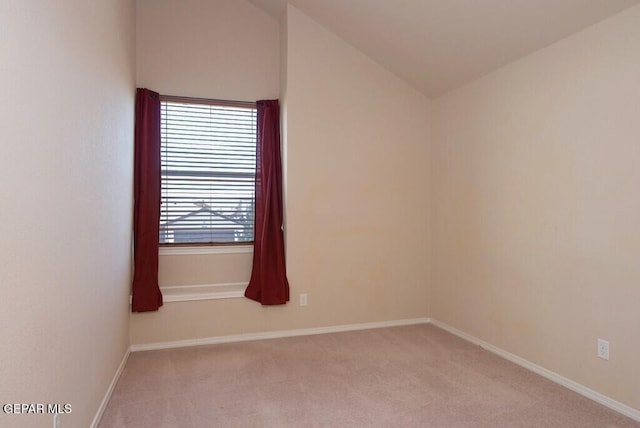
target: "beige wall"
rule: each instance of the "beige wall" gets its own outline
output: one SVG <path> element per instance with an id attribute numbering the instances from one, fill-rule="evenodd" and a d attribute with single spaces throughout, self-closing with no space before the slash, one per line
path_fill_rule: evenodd
<path id="1" fill-rule="evenodd" d="M 279 55 L 279 23 L 268 15 L 244 0 L 136 0 L 136 7 L 136 82 L 139 87 L 147 87 L 163 94 L 207 98 L 251 101 L 278 98 L 280 60 Z"/>
<path id="2" fill-rule="evenodd" d="M 294 293 L 309 293 L 310 306 L 304 311 L 310 325 L 326 325 L 420 317 L 427 316 L 429 263 L 428 245 L 429 199 L 429 143 L 430 103 L 424 96 L 290 5 L 288 11 L 287 81 L 286 90 L 287 125 L 286 134 L 287 250 L 288 272 Z"/>
<path id="3" fill-rule="evenodd" d="M 225 335 L 422 317 L 427 316 L 428 286 L 429 110 L 429 102 L 425 97 L 296 10 L 290 8 L 283 44 L 287 59 L 281 75 L 286 94 L 282 101 L 286 114 L 283 135 L 287 135 L 284 149 L 288 269 L 293 301 L 283 307 L 263 307 L 244 298 L 190 302 L 168 303 L 155 313 L 132 315 L 131 335 L 133 344 L 202 338 Z M 160 265 L 174 263 L 171 278 L 195 281 L 194 272 L 163 258 Z M 298 295 L 303 292 L 309 295 L 308 307 L 298 307 Z M 212 272 L 208 283 L 233 282 L 229 276 L 222 279 Z M 161 266 L 161 281 L 169 278 L 168 272 Z M 186 80 L 192 71 L 185 71 L 184 78 L 177 74 L 175 79 Z M 243 86 L 236 77 L 228 84 Z M 237 280 L 248 279 L 248 270 Z M 145 19 L 138 8 L 138 21 Z"/>
<path id="4" fill-rule="evenodd" d="M 433 317 L 640 410 L 640 309 L 640 241 L 638 184 L 640 177 L 640 7 L 635 7 L 438 99 L 434 105 L 434 145 L 432 157 L 433 229 Z M 611 358 L 609 362 L 596 358 L 596 338 L 610 340 Z"/>
<path id="5" fill-rule="evenodd" d="M 280 23 L 244 0 L 136 0 L 136 34 L 137 86 L 147 87 L 162 94 L 208 98 L 251 101 L 278 98 L 280 81 Z M 242 332 L 252 327 L 242 328 L 242 320 L 235 326 L 224 327 L 228 321 L 236 316 L 212 319 L 212 315 L 231 310 L 235 312 L 234 306 L 243 298 L 234 300 L 168 303 L 157 313 L 131 314 L 131 332 L 132 344 L 213 336 L 220 329 L 233 332 L 239 325 Z M 159 262 L 159 280 L 161 287 L 237 283 L 248 282 L 251 273 L 252 253 L 247 253 L 228 254 L 161 255 Z M 197 318 L 198 310 L 204 311 Z"/>
<path id="6" fill-rule="evenodd" d="M 278 98 L 280 79 L 280 48 L 279 23 L 269 16 L 244 0 L 136 0 L 136 48 L 137 74 L 136 79 L 138 87 L 147 87 L 162 94 L 206 98 L 252 101 Z M 159 280 L 161 286 L 175 286 L 247 282 L 250 278 L 252 254 L 242 254 L 180 255 L 160 255 Z"/>
<path id="7" fill-rule="evenodd" d="M 108 1 L 61 0 L 36 2 L 11 0 L 0 2 L 0 81 L 0 115 L 3 119 L 0 128 L 0 310 L 0 403 L 70 403 L 73 411 L 61 418 L 62 427 L 85 427 L 89 426 L 128 347 L 128 301 L 130 282 L 134 92 L 134 3 L 128 0 Z M 52 415 L 8 415 L 0 411 L 0 426 L 40 427 L 52 425 Z"/>

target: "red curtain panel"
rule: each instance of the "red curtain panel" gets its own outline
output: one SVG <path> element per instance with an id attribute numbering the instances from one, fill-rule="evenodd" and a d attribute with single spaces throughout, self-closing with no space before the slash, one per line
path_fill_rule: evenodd
<path id="1" fill-rule="evenodd" d="M 163 304 L 162 295 L 159 288 L 158 279 L 158 259 L 161 186 L 160 158 L 160 101 L 158 93 L 145 89 L 138 88 L 136 94 L 135 121 L 134 191 L 134 276 L 132 288 L 132 312 L 156 311 Z"/>
<path id="2" fill-rule="evenodd" d="M 280 142 L 280 112 L 278 100 L 257 101 L 257 148 L 255 194 L 255 217 L 253 267 L 250 282 L 245 292 L 245 296 L 264 305 L 274 305 L 285 304 L 289 299 L 289 286 L 286 274 L 283 230 L 282 177 Z"/>

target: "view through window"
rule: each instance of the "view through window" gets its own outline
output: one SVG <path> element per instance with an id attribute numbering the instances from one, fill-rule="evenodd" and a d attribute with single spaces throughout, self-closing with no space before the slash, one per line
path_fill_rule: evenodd
<path id="1" fill-rule="evenodd" d="M 161 101 L 161 173 L 162 177 L 160 235 L 160 244 L 220 244 L 253 242 L 254 236 L 256 139 L 256 109 L 254 103 L 243 103 L 170 97 L 162 96 Z"/>

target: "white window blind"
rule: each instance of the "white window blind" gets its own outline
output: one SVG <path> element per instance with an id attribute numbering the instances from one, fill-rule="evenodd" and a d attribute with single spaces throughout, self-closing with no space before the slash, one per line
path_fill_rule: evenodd
<path id="1" fill-rule="evenodd" d="M 253 229 L 255 200 L 256 124 L 256 111 L 255 104 L 169 97 L 162 96 L 161 101 L 161 201 L 160 244 L 179 244 L 252 242 L 254 237 Z"/>

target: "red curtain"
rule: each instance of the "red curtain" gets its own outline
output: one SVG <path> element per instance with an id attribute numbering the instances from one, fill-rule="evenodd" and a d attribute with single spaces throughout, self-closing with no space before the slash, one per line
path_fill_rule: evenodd
<path id="1" fill-rule="evenodd" d="M 158 259 L 161 186 L 160 165 L 160 103 L 159 94 L 149 90 L 137 88 L 136 97 L 135 120 L 134 193 L 134 276 L 132 288 L 132 312 L 156 311 L 163 304 L 162 295 L 159 288 L 158 279 Z"/>
<path id="2" fill-rule="evenodd" d="M 280 117 L 278 100 L 257 101 L 257 149 L 255 189 L 255 215 L 253 267 L 250 281 L 245 293 L 245 297 L 259 302 L 264 305 L 272 305 L 285 304 L 289 299 L 289 286 L 286 274 L 283 231 L 282 176 L 280 145 Z"/>

